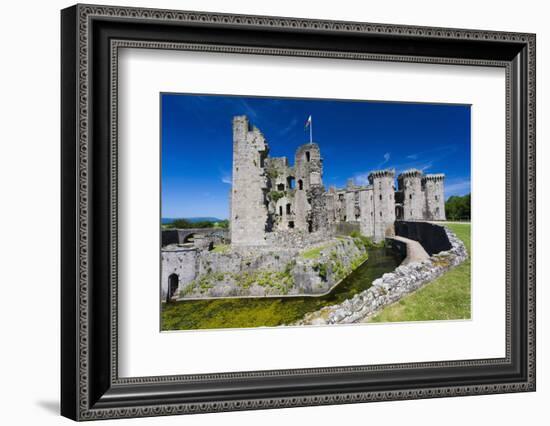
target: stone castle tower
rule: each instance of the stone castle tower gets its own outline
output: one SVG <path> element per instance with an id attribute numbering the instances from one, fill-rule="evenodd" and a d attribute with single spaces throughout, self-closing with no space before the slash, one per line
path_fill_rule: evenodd
<path id="1" fill-rule="evenodd" d="M 422 191 L 422 186 L 421 182 L 422 178 L 422 172 L 416 169 L 412 169 L 401 173 L 398 178 L 398 190 L 402 193 L 401 204 L 398 203 L 396 207 L 399 212 L 400 218 L 404 220 L 420 220 L 423 218 L 423 214 L 425 203 L 423 202 Z"/>
<path id="2" fill-rule="evenodd" d="M 294 165 L 290 166 L 286 157 L 269 157 L 269 146 L 261 132 L 250 124 L 247 116 L 236 116 L 233 120 L 233 152 L 232 185 L 230 200 L 230 218 L 231 240 L 233 246 L 259 246 L 296 241 L 288 236 L 300 235 L 300 241 L 306 241 L 308 235 L 325 238 L 333 235 L 339 224 L 350 223 L 364 235 L 379 241 L 394 234 L 394 220 L 445 220 L 444 199 L 444 174 L 424 175 L 420 170 L 408 170 L 398 175 L 398 189 L 395 188 L 395 170 L 372 171 L 368 177 L 369 185 L 355 185 L 351 178 L 345 188 L 339 189 L 332 187 L 327 191 L 323 185 L 323 161 L 319 146 L 314 143 L 303 144 L 295 151 Z"/>
<path id="3" fill-rule="evenodd" d="M 394 198 L 395 190 L 394 182 L 395 178 L 395 170 L 384 170 L 370 173 L 368 177 L 369 182 L 372 186 L 373 197 L 372 214 L 374 218 L 373 229 L 373 236 L 376 241 L 381 240 L 387 236 L 394 236 L 393 225 L 395 221 L 395 202 Z"/>
<path id="4" fill-rule="evenodd" d="M 265 202 L 267 190 L 267 178 L 265 173 L 264 164 L 268 154 L 269 148 L 262 133 L 256 128 L 250 126 L 247 116 L 236 116 L 233 120 L 233 158 L 231 204 L 231 244 L 252 246 L 265 244 L 264 235 L 266 231 L 267 207 Z"/>
<path id="5" fill-rule="evenodd" d="M 415 169 L 411 169 L 400 174 L 398 178 L 398 190 L 396 193 L 396 216 L 397 220 L 445 220 L 444 191 L 444 180 L 445 176 L 442 174 L 431 174 L 425 175 L 420 171 Z"/>
<path id="6" fill-rule="evenodd" d="M 423 218 L 430 220 L 446 220 L 445 212 L 444 191 L 444 174 L 431 174 L 425 176 L 422 180 L 422 185 L 424 189 L 425 197 L 424 195 L 425 203 Z"/>

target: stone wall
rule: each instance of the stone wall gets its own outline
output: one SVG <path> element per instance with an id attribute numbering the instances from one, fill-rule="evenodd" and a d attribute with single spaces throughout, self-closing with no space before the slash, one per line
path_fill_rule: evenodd
<path id="1" fill-rule="evenodd" d="M 278 248 L 289 248 L 300 249 L 327 239 L 327 234 L 324 232 L 313 232 L 311 233 L 304 231 L 294 229 L 294 230 L 275 231 L 266 235 L 266 241 L 268 246 Z"/>
<path id="2" fill-rule="evenodd" d="M 227 253 L 206 252 L 198 253 L 195 262 L 195 278 L 184 286 L 177 296 L 179 301 L 198 298 L 232 297 L 291 296 L 321 294 L 326 292 L 352 272 L 356 267 L 366 259 L 367 254 L 365 246 L 357 243 L 352 237 L 332 239 L 315 245 L 310 245 L 304 253 L 294 249 L 278 249 L 270 250 L 264 249 L 231 251 Z"/>
<path id="3" fill-rule="evenodd" d="M 388 238 L 386 241 L 387 246 L 388 246 L 395 252 L 399 253 L 402 257 L 404 259 L 406 259 L 408 252 L 407 247 L 407 243 L 396 239 L 394 238 Z"/>
<path id="4" fill-rule="evenodd" d="M 351 235 L 351 234 L 356 232 L 360 232 L 361 226 L 362 225 L 358 222 L 339 222 L 334 225 L 334 231 L 335 235 L 346 236 Z"/>
<path id="5" fill-rule="evenodd" d="M 175 244 L 183 244 L 188 242 L 198 236 L 199 238 L 202 236 L 210 238 L 214 243 L 226 243 L 229 239 L 229 230 L 224 228 L 185 228 L 183 229 L 163 229 L 161 232 L 161 241 L 162 247 Z"/>
<path id="6" fill-rule="evenodd" d="M 449 250 L 451 247 L 447 234 L 446 229 L 441 226 L 425 222 L 396 221 L 395 226 L 396 235 L 411 239 L 419 242 L 430 256 L 439 252 Z"/>
<path id="7" fill-rule="evenodd" d="M 369 236 L 374 236 L 374 193 L 372 187 L 370 187 L 359 191 L 359 199 L 360 221 L 360 231 L 362 235 Z"/>
<path id="8" fill-rule="evenodd" d="M 424 261 L 399 266 L 394 272 L 385 274 L 373 282 L 370 288 L 339 304 L 326 307 L 318 311 L 307 314 L 304 318 L 293 325 L 307 325 L 346 324 L 363 322 L 377 313 L 384 307 L 396 302 L 406 295 L 415 291 L 466 260 L 468 255 L 464 244 L 449 229 L 443 228 L 451 246 L 449 250 L 441 252 Z"/>
<path id="9" fill-rule="evenodd" d="M 345 191 L 345 216 L 344 221 L 349 222 L 354 222 L 357 220 L 355 216 L 355 192 L 351 191 L 347 191 L 346 193 Z"/>
<path id="10" fill-rule="evenodd" d="M 269 151 L 269 147 L 262 133 L 256 128 L 251 126 L 246 116 L 235 116 L 233 122 L 233 153 L 231 219 L 231 239 L 233 245 L 264 245 L 268 217 L 266 195 L 267 189 L 267 178 L 265 173 L 264 164 Z"/>
<path id="11" fill-rule="evenodd" d="M 161 300 L 166 300 L 169 291 L 169 287 L 171 280 L 169 277 L 174 276 L 172 279 L 176 279 L 178 284 L 176 292 L 180 292 L 186 288 L 197 276 L 198 268 L 197 262 L 199 250 L 191 247 L 173 247 L 168 249 L 163 249 L 161 253 Z"/>

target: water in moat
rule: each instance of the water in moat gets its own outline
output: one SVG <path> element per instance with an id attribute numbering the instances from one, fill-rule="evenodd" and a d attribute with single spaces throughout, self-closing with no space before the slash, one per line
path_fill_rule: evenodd
<path id="1" fill-rule="evenodd" d="M 374 280 L 380 277 L 385 273 L 393 271 L 402 261 L 402 257 L 390 249 L 386 248 L 369 250 L 369 258 L 330 292 L 324 296 L 316 297 L 274 297 L 252 298 L 232 298 L 182 301 L 169 303 L 162 306 L 162 330 L 169 330 L 214 329 L 228 328 L 271 327 L 286 324 L 290 324 L 302 318 L 307 313 L 315 311 L 323 307 L 340 303 L 369 288 Z"/>

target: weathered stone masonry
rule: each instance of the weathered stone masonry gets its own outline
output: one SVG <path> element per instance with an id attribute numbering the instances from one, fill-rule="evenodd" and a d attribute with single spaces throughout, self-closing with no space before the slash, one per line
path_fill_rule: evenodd
<path id="1" fill-rule="evenodd" d="M 233 151 L 232 184 L 229 195 L 230 232 L 214 229 L 192 229 L 163 231 L 161 293 L 162 301 L 180 297 L 216 297 L 277 294 L 283 291 L 287 294 L 312 294 L 325 292 L 336 281 L 330 269 L 322 281 L 314 265 L 294 260 L 303 249 L 330 242 L 339 234 L 349 235 L 353 229 L 377 242 L 394 235 L 396 220 L 422 221 L 427 220 L 444 220 L 444 175 L 423 175 L 419 170 L 407 170 L 397 177 L 398 189 L 395 188 L 395 170 L 374 171 L 368 174 L 368 185 L 357 185 L 350 178 L 345 188 L 330 187 L 327 191 L 323 184 L 323 161 L 319 145 L 310 143 L 297 147 L 292 166 L 286 157 L 269 157 L 269 144 L 260 130 L 252 125 L 246 116 L 235 116 L 233 120 Z M 260 277 L 262 282 L 288 281 L 284 290 L 276 286 L 248 286 L 244 289 L 237 284 L 246 275 L 262 269 L 278 275 L 271 277 Z M 339 261 L 347 267 L 359 258 L 352 245 L 340 241 L 332 248 L 343 247 Z M 213 246 L 230 242 L 231 246 L 226 253 L 212 253 Z"/>
<path id="2" fill-rule="evenodd" d="M 351 178 L 346 187 L 341 189 L 330 187 L 327 191 L 323 185 L 323 161 L 319 146 L 314 143 L 302 145 L 296 151 L 292 167 L 286 157 L 269 157 L 269 146 L 261 131 L 250 124 L 247 116 L 236 116 L 233 120 L 233 185 L 231 193 L 231 239 L 233 247 L 246 246 L 263 246 L 277 243 L 271 234 L 277 231 L 286 231 L 292 233 L 316 233 L 328 237 L 333 236 L 336 224 L 347 222 L 359 224 L 360 233 L 379 241 L 394 234 L 393 228 L 395 220 L 445 220 L 444 199 L 444 174 L 425 175 L 419 170 L 407 170 L 397 177 L 398 187 L 396 191 L 394 170 L 381 170 L 371 172 L 368 177 L 369 185 L 356 186 Z"/>

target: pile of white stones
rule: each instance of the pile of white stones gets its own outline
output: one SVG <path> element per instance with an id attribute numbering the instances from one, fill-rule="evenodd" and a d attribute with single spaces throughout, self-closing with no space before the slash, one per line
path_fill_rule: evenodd
<path id="1" fill-rule="evenodd" d="M 415 262 L 397 267 L 394 272 L 384 274 L 381 278 L 375 280 L 370 288 L 339 304 L 326 307 L 314 312 L 306 314 L 304 318 L 293 325 L 349 324 L 363 321 L 377 313 L 384 307 L 396 302 L 404 296 L 415 291 L 427 283 L 432 281 L 447 271 L 463 262 L 468 256 L 466 248 L 460 239 L 447 228 L 444 228 L 452 248 L 447 251 L 443 251 L 421 262 Z"/>

